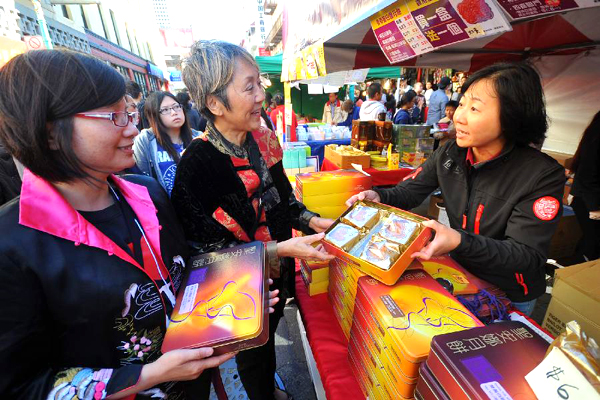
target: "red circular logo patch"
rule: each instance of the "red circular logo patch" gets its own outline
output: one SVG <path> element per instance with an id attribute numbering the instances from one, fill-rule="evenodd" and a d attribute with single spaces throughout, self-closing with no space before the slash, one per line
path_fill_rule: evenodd
<path id="1" fill-rule="evenodd" d="M 533 205 L 533 209 L 534 213 L 538 218 L 542 220 L 547 221 L 554 219 L 560 209 L 560 205 L 557 199 L 550 196 L 544 196 L 535 201 Z"/>

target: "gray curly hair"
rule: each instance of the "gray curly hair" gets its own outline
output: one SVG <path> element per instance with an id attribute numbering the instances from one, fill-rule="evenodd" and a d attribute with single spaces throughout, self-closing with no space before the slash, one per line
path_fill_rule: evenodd
<path id="1" fill-rule="evenodd" d="M 200 40 L 193 44 L 189 56 L 184 62 L 182 77 L 191 97 L 199 110 L 208 120 L 213 121 L 215 117 L 206 105 L 209 94 L 215 96 L 230 111 L 230 105 L 226 93 L 227 88 L 233 78 L 236 62 L 242 60 L 259 69 L 255 60 L 244 48 L 224 41 L 208 40 Z"/>

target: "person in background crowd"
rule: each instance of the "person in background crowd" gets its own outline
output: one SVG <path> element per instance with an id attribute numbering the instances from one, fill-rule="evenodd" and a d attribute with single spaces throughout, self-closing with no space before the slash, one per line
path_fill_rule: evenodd
<path id="1" fill-rule="evenodd" d="M 412 116 L 414 123 L 422 123 L 424 119 L 424 114 L 426 106 L 426 100 L 424 94 L 423 84 L 420 82 L 416 82 L 414 86 L 414 90 L 416 94 L 413 111 L 412 112 Z"/>
<path id="2" fill-rule="evenodd" d="M 578 250 L 586 261 L 600 258 L 600 112 L 597 112 L 583 134 L 579 145 L 573 159 L 571 170 L 574 174 L 574 180 L 570 194 L 574 197 L 571 204 L 575 213 L 583 234 L 579 244 Z"/>
<path id="3" fill-rule="evenodd" d="M 144 114 L 144 105 L 143 92 L 141 88 L 137 82 L 133 81 L 128 81 L 126 84 L 126 94 L 130 95 L 136 105 L 137 109 L 139 113 L 139 122 L 137 125 L 138 130 L 142 131 L 141 130 L 149 127 L 148 122 Z"/>
<path id="4" fill-rule="evenodd" d="M 232 356 L 210 357 L 214 351 L 209 348 L 176 350 L 162 355 L 160 350 L 189 253 L 182 230 L 167 196 L 155 180 L 139 175 L 130 175 L 123 179 L 112 174 L 135 165 L 132 148 L 138 114 L 126 112 L 125 83 L 119 72 L 99 60 L 84 54 L 59 50 L 40 50 L 18 55 L 0 69 L 0 143 L 25 166 L 21 196 L 0 207 L 0 229 L 6 233 L 0 242 L 0 399 L 40 399 L 122 398 L 142 400 L 158 398 L 209 399 L 208 391 L 202 392 L 184 381 L 195 380 L 205 369 L 215 367 Z"/>
<path id="5" fill-rule="evenodd" d="M 286 131 L 285 126 L 285 110 L 284 97 L 282 93 L 279 92 L 274 95 L 273 101 L 277 107 L 272 111 L 270 115 L 271 121 L 273 125 L 274 131 L 277 131 L 278 121 L 278 115 L 280 119 L 282 124 L 282 130 L 285 134 Z M 296 113 L 292 111 L 292 122 L 290 130 L 291 136 L 288 141 L 296 141 L 296 130 L 298 125 Z"/>
<path id="6" fill-rule="evenodd" d="M 426 102 L 427 106 L 429 104 L 431 95 L 432 95 L 434 91 L 433 86 L 431 81 L 427 81 L 426 84 L 426 89 L 424 95 Z"/>
<path id="7" fill-rule="evenodd" d="M 275 268 L 277 277 L 272 287 L 280 290 L 280 301 L 269 321 L 269 339 L 266 345 L 240 352 L 236 357 L 239 374 L 249 398 L 255 400 L 288 399 L 285 392 L 275 388 L 275 332 L 285 304 L 286 296 L 294 290 L 294 258 L 330 260 L 331 256 L 310 245 L 323 238 L 323 234 L 292 238 L 292 227 L 307 234 L 325 231 L 333 222 L 308 211 L 304 205 L 296 200 L 282 163 L 283 151 L 273 131 L 261 127 L 260 111 L 264 97 L 264 90 L 260 83 L 260 73 L 255 60 L 244 48 L 225 42 L 200 40 L 193 45 L 183 71 L 183 79 L 198 107 L 209 120 L 205 134 L 199 139 L 193 141 L 184 154 L 178 167 L 172 202 L 184 227 L 187 238 L 197 252 L 206 252 L 244 242 L 263 241 L 272 252 L 274 259 L 280 258 Z M 212 65 L 209 71 L 204 65 Z"/>
<path id="8" fill-rule="evenodd" d="M 142 131 L 135 139 L 133 147 L 137 167 L 143 174 L 156 178 L 170 196 L 173 186 L 177 165 L 184 150 L 199 133 L 189 127 L 187 119 L 187 112 L 179 102 L 175 96 L 168 92 L 154 92 L 146 99 L 145 111 L 151 128 Z"/>
<path id="9" fill-rule="evenodd" d="M 418 205 L 438 187 L 442 190 L 450 227 L 433 220 L 422 223 L 435 231 L 435 238 L 419 252 L 414 253 L 411 257 L 427 260 L 434 256 L 448 253 L 471 273 L 497 286 L 505 292 L 516 308 L 530 316 L 537 298 L 546 291 L 545 268 L 550 242 L 562 214 L 562 199 L 565 179 L 564 170 L 555 160 L 530 145 L 543 143 L 548 125 L 541 82 L 538 73 L 529 65 L 502 63 L 483 68 L 470 76 L 463 87 L 465 92 L 454 115 L 457 137 L 433 153 L 430 158 L 409 177 L 394 188 L 369 190 L 352 197 L 347 204 L 366 199 L 409 210 Z"/>
<path id="10" fill-rule="evenodd" d="M 133 98 L 128 94 L 127 93 L 124 97 L 126 104 L 126 111 L 129 112 L 137 112 L 137 104 Z"/>
<path id="11" fill-rule="evenodd" d="M 133 101 L 135 102 L 136 106 L 143 100 L 143 93 L 138 83 L 134 81 L 128 81 L 126 84 L 126 94 L 132 97 Z"/>
<path id="12" fill-rule="evenodd" d="M 395 92 L 394 97 L 396 101 L 396 102 L 400 102 L 401 99 L 404 94 L 410 90 L 412 90 L 412 87 L 408 84 L 408 80 L 406 76 L 400 76 L 399 80 L 399 84 Z"/>
<path id="13" fill-rule="evenodd" d="M 451 100 L 446 104 L 445 113 L 445 117 L 438 121 L 437 127 L 439 128 L 443 126 L 448 130 L 444 131 L 439 131 L 434 134 L 435 141 L 434 146 L 434 150 L 444 145 L 448 140 L 456 138 L 456 130 L 454 125 L 453 120 L 454 115 L 459 103 Z"/>
<path id="14" fill-rule="evenodd" d="M 461 86 L 457 86 L 456 91 L 453 92 L 450 98 L 451 101 L 454 101 L 458 103 L 460 100 L 462 88 Z"/>
<path id="15" fill-rule="evenodd" d="M 392 121 L 395 113 L 396 111 L 396 102 L 394 98 L 390 96 L 390 99 L 385 103 L 385 107 L 387 111 L 386 114 L 386 121 Z"/>
<path id="16" fill-rule="evenodd" d="M 192 107 L 189 94 L 185 91 L 184 91 L 177 94 L 176 98 L 180 105 L 181 104 L 185 111 L 187 121 L 191 129 L 198 131 L 204 131 L 206 124 L 206 119 L 201 118 L 200 114 L 196 109 Z"/>
<path id="17" fill-rule="evenodd" d="M 380 102 L 381 98 L 382 90 L 381 84 L 377 82 L 373 82 L 368 88 L 368 92 L 369 100 L 362 103 L 359 114 L 360 120 L 364 121 L 375 120 L 379 120 L 379 115 L 383 113 L 385 115 L 387 111 L 384 105 Z"/>
<path id="18" fill-rule="evenodd" d="M 323 114 L 322 122 L 327 124 L 336 125 L 344 121 L 347 117 L 347 116 L 342 109 L 340 99 L 339 101 L 337 93 L 328 93 L 329 100 L 325 104 Z"/>
<path id="19" fill-rule="evenodd" d="M 360 89 L 356 88 L 358 89 L 355 89 L 355 105 L 360 108 L 361 107 L 363 102 L 364 102 L 364 97 Z"/>
<path id="20" fill-rule="evenodd" d="M 398 110 L 393 119 L 394 124 L 413 124 L 414 122 L 410 110 L 414 107 L 414 103 L 416 96 L 416 91 L 410 90 L 403 95 L 398 105 Z"/>
<path id="21" fill-rule="evenodd" d="M 446 88 L 451 84 L 450 78 L 446 77 L 442 77 L 438 85 L 438 89 L 432 94 L 428 103 L 429 107 L 427 119 L 427 125 L 433 125 L 437 124 L 440 119 L 444 116 L 446 103 L 449 101 L 448 97 L 445 92 Z"/>
<path id="22" fill-rule="evenodd" d="M 346 126 L 352 129 L 352 120 L 359 120 L 360 107 L 356 106 L 351 100 L 345 100 L 342 104 L 342 108 L 347 115 L 347 119 L 343 122 L 338 124 L 338 126 Z"/>
<path id="23" fill-rule="evenodd" d="M 265 95 L 265 100 L 263 103 L 263 108 L 269 116 L 275 107 L 273 105 L 273 94 L 270 92 L 266 92 Z"/>

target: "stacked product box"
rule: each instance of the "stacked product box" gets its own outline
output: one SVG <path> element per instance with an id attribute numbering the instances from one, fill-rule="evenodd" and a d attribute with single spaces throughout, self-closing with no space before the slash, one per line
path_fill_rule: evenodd
<path id="1" fill-rule="evenodd" d="M 393 130 L 393 141 L 397 150 L 401 155 L 401 160 L 404 162 L 414 166 L 419 165 L 425 161 L 430 156 L 433 151 L 434 143 L 434 139 L 430 137 L 430 126 L 424 125 L 394 125 Z"/>
<path id="2" fill-rule="evenodd" d="M 328 295 L 330 303 L 334 310 L 334 314 L 347 339 L 350 337 L 350 330 L 352 325 L 354 306 L 358 282 L 358 279 L 365 275 L 352 266 L 352 262 L 338 258 L 330 261 Z"/>
<path id="3" fill-rule="evenodd" d="M 365 395 L 380 399 L 409 399 L 413 397 L 419 374 L 419 365 L 427 359 L 432 338 L 436 335 L 460 331 L 484 325 L 466 309 L 425 271 L 417 269 L 407 270 L 395 285 L 387 286 L 370 277 L 359 278 L 349 344 L 349 358 L 353 369 L 359 370 L 356 376 Z"/>
<path id="4" fill-rule="evenodd" d="M 311 296 L 328 292 L 329 276 L 329 261 L 314 261 L 300 260 L 302 278 L 309 295 Z"/>
<path id="5" fill-rule="evenodd" d="M 326 171 L 311 173 L 305 173 L 296 175 L 296 185 L 295 194 L 297 199 L 301 202 L 306 205 L 308 209 L 321 215 L 320 217 L 336 219 L 347 209 L 345 202 L 352 196 L 360 192 L 371 188 L 371 177 L 355 170 L 337 170 L 335 171 Z"/>
<path id="6" fill-rule="evenodd" d="M 437 336 L 432 340 L 430 356 L 421 367 L 419 381 L 414 398 L 427 400 L 434 399 L 536 399 L 536 396 L 524 377 L 542 362 L 549 346 L 549 338 L 544 338 L 530 326 L 517 321 L 496 323 L 476 329 Z"/>

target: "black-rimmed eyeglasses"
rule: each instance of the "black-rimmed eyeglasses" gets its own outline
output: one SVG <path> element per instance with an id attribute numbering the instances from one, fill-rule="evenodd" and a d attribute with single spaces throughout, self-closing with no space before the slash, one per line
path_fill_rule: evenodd
<path id="1" fill-rule="evenodd" d="M 126 127 L 130 121 L 133 125 L 137 125 L 139 122 L 139 112 L 111 112 L 109 113 L 79 113 L 75 114 L 75 116 L 84 118 L 103 119 L 111 120 L 115 126 L 120 127 Z"/>

